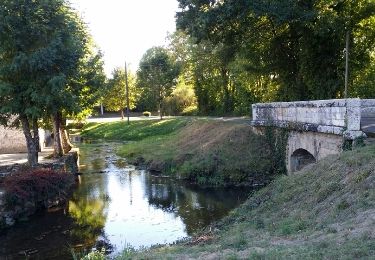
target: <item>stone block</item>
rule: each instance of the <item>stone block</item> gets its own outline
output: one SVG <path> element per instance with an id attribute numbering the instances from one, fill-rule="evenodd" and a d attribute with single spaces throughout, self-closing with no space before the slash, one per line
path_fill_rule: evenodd
<path id="1" fill-rule="evenodd" d="M 359 99 L 348 99 L 347 102 L 347 113 L 346 117 L 347 129 L 349 131 L 360 131 L 361 127 L 361 100 Z"/>

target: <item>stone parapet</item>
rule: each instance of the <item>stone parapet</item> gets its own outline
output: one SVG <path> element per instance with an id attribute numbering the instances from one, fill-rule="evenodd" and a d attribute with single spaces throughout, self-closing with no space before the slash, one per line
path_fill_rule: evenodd
<path id="1" fill-rule="evenodd" d="M 352 139 L 365 136 L 361 128 L 361 119 L 364 115 L 366 117 L 373 116 L 375 119 L 375 100 L 363 100 L 357 98 L 353 99 L 339 99 L 311 101 L 283 102 L 253 104 L 252 109 L 253 117 L 252 126 L 273 126 L 291 129 L 301 131 L 308 131 L 340 135 L 344 136 L 345 138 Z"/>
<path id="2" fill-rule="evenodd" d="M 361 100 L 361 130 L 363 131 L 367 134 L 373 137 L 375 136 L 375 99 L 363 99 L 365 100 Z"/>

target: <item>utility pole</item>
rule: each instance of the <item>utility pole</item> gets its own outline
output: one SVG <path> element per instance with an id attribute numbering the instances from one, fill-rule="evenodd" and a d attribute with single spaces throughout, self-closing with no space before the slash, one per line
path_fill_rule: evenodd
<path id="1" fill-rule="evenodd" d="M 128 124 L 130 124 L 130 115 L 129 98 L 129 92 L 128 79 L 127 64 L 125 61 L 125 77 L 126 93 L 126 98 L 127 108 L 127 112 L 126 110 Z"/>
<path id="2" fill-rule="evenodd" d="M 346 35 L 346 45 L 345 54 L 346 58 L 345 75 L 345 90 L 344 94 L 345 100 L 348 96 L 348 90 L 349 66 L 349 47 L 350 35 L 349 30 L 347 30 Z"/>

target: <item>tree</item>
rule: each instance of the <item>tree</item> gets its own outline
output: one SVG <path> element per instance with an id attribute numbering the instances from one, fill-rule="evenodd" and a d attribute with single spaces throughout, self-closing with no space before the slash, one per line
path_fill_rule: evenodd
<path id="1" fill-rule="evenodd" d="M 234 85 L 234 76 L 230 69 L 230 63 L 224 58 L 226 51 L 221 44 L 215 45 L 205 39 L 196 44 L 193 39 L 181 31 L 177 31 L 176 33 L 170 36 L 170 48 L 172 55 L 181 65 L 181 74 L 180 76 L 187 85 L 192 85 L 196 94 L 198 103 L 198 109 L 200 113 L 205 115 L 210 114 L 229 114 L 234 111 L 236 90 L 240 86 Z"/>
<path id="2" fill-rule="evenodd" d="M 112 79 L 109 80 L 107 84 L 107 89 L 106 94 L 103 100 L 103 103 L 107 110 L 114 111 L 120 111 L 122 119 L 124 118 L 124 109 L 127 105 L 126 89 L 125 82 L 125 70 L 121 68 L 115 68 L 112 73 Z M 139 94 L 137 89 L 135 83 L 136 82 L 135 77 L 132 73 L 128 71 L 128 76 L 127 74 L 128 79 L 129 97 L 129 110 L 135 108 L 135 105 L 138 99 Z"/>
<path id="3" fill-rule="evenodd" d="M 186 83 L 182 77 L 180 76 L 178 80 L 178 83 L 176 87 L 173 91 L 170 96 L 166 97 L 165 102 L 165 112 L 166 110 L 169 115 L 180 115 L 188 109 L 195 109 L 196 111 L 197 106 L 197 102 L 195 93 L 194 89 L 192 85 Z"/>
<path id="4" fill-rule="evenodd" d="M 162 119 L 164 111 L 163 105 L 164 99 L 170 95 L 175 87 L 177 78 L 179 73 L 179 67 L 172 59 L 169 52 L 165 48 L 159 47 L 153 47 L 147 51 L 142 58 L 137 73 L 137 85 L 142 89 L 141 96 L 147 96 L 151 103 L 156 103 L 159 114 L 161 119 Z"/>
<path id="5" fill-rule="evenodd" d="M 218 56 L 235 85 L 235 93 L 242 84 L 239 75 L 248 74 L 253 81 L 245 80 L 245 84 L 250 84 L 255 92 L 264 91 L 256 86 L 261 78 L 261 89 L 266 84 L 275 94 L 272 100 L 298 100 L 332 98 L 342 97 L 343 89 L 345 35 L 348 30 L 351 36 L 351 78 L 360 77 L 362 71 L 372 65 L 370 57 L 374 49 L 375 7 L 374 1 L 368 0 L 353 1 L 291 0 L 272 0 L 261 1 L 229 0 L 225 1 L 209 0 L 200 1 L 192 0 L 179 0 L 181 11 L 177 15 L 177 27 L 187 33 L 197 45 L 206 45 L 207 41 L 217 48 L 222 48 L 221 54 Z M 358 89 L 353 85 L 360 81 L 352 81 L 353 88 Z"/>
<path id="6" fill-rule="evenodd" d="M 86 77 L 81 73 L 86 64 L 87 58 L 91 57 L 89 51 L 89 39 L 86 27 L 72 8 L 63 0 L 5 0 L 0 3 L 0 99 L 1 104 L 0 115 L 18 115 L 27 141 L 29 165 L 34 166 L 38 163 L 38 119 L 52 117 L 54 123 L 55 141 L 55 155 L 60 156 L 63 152 L 61 142 L 61 124 L 63 112 L 70 113 L 78 111 L 83 91 L 87 85 Z"/>

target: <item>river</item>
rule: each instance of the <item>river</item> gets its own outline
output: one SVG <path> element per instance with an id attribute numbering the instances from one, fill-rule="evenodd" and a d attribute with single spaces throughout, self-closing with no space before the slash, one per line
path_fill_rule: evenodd
<path id="1" fill-rule="evenodd" d="M 28 220 L 5 231 L 0 235 L 0 259 L 25 259 L 25 254 L 37 259 L 67 259 L 72 258 L 72 250 L 77 254 L 88 252 L 95 248 L 105 248 L 109 255 L 114 256 L 125 248 L 130 247 L 137 249 L 159 244 L 170 243 L 187 237 L 227 215 L 229 211 L 237 206 L 247 198 L 250 190 L 237 188 L 228 189 L 222 188 L 203 188 L 173 179 L 153 176 L 145 170 L 137 170 L 133 165 L 128 165 L 125 159 L 117 157 L 115 152 L 120 143 L 95 143 L 91 144 L 80 144 L 80 169 L 82 174 L 79 178 L 79 183 L 66 207 L 45 212 L 41 212 Z"/>

